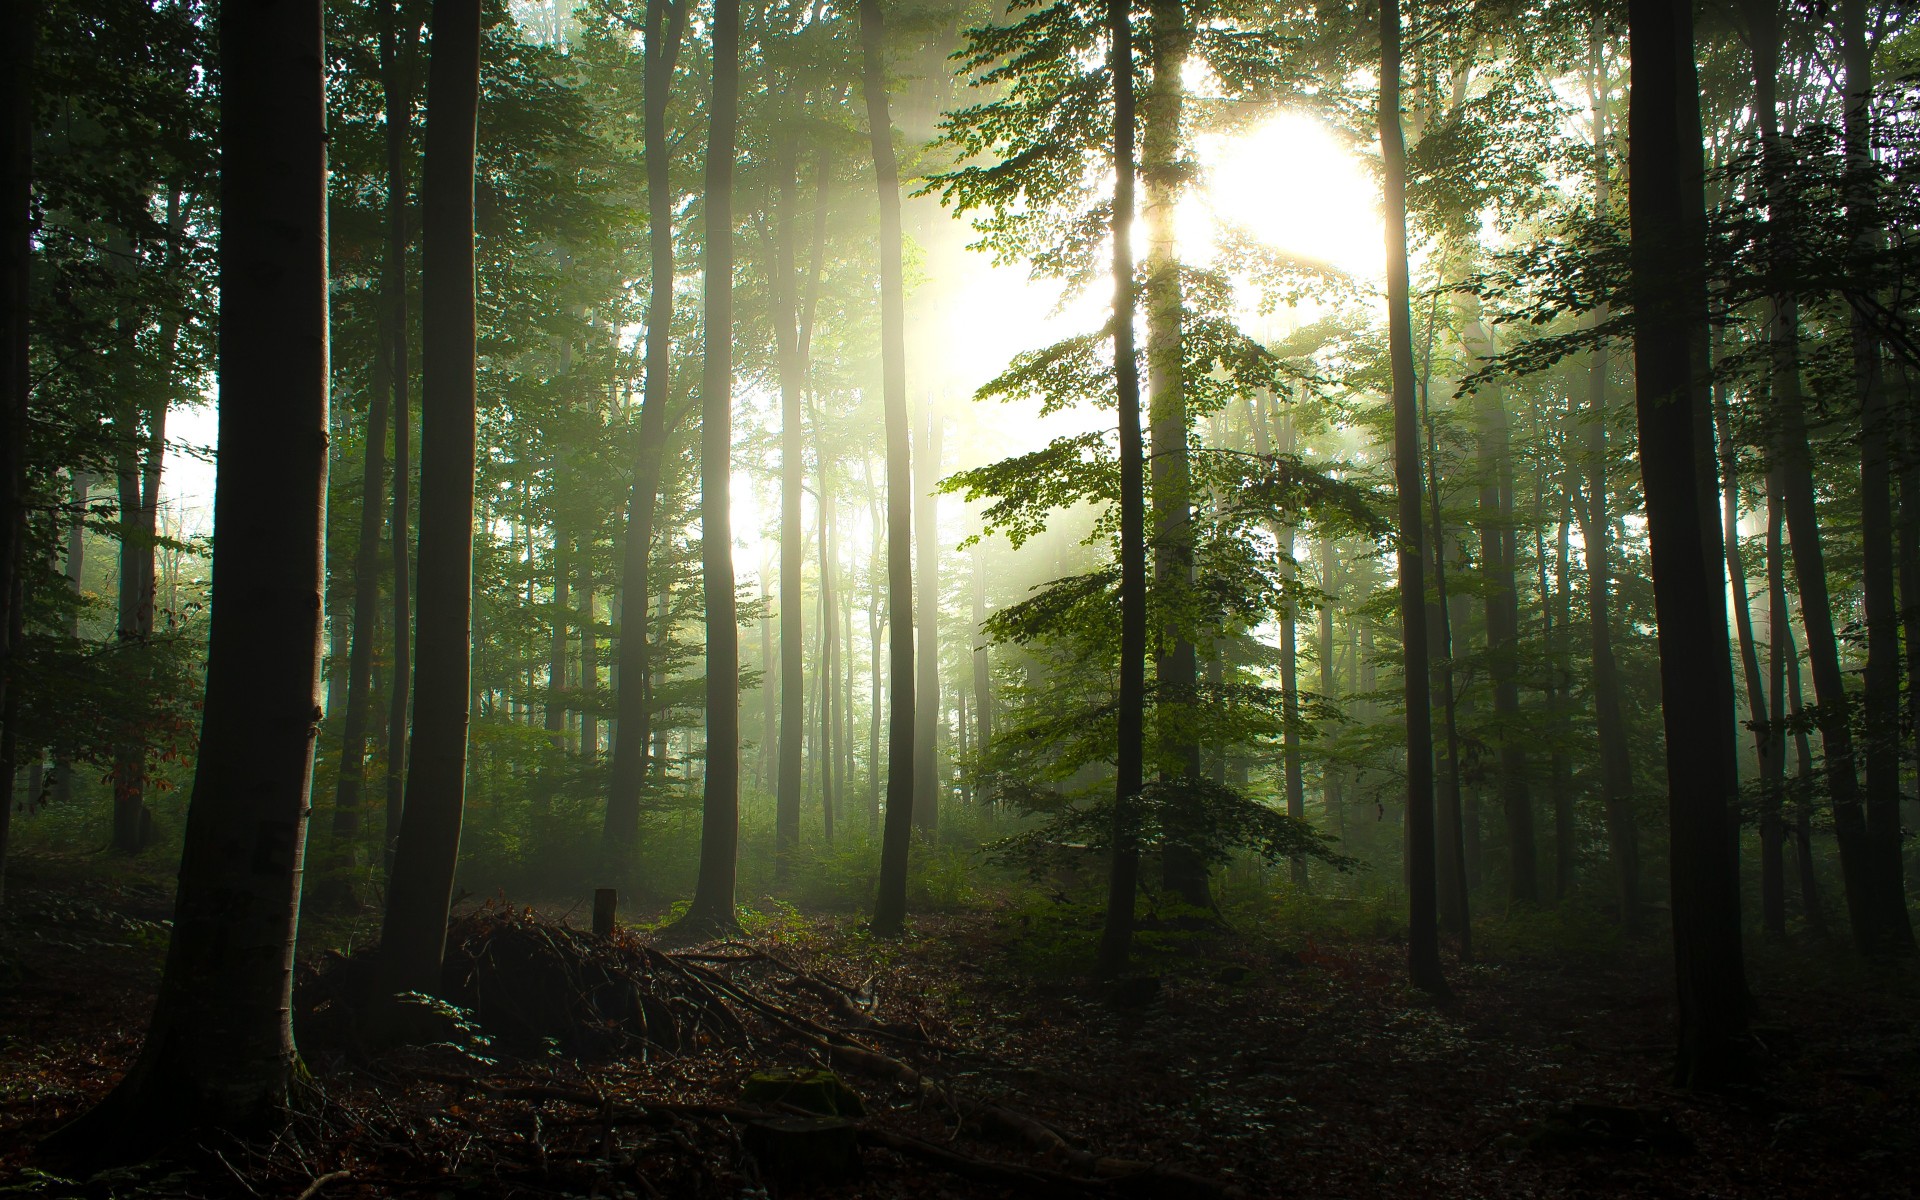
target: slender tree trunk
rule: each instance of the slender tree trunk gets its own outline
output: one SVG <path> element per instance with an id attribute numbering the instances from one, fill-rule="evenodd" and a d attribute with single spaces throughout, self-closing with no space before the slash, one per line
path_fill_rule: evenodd
<path id="1" fill-rule="evenodd" d="M 1705 507 L 1699 364 L 1707 331 L 1704 201 L 1692 6 L 1631 0 L 1629 12 L 1633 73 L 1630 116 L 1631 217 L 1637 412 L 1658 632 L 1669 789 L 1672 909 L 1679 1019 L 1676 1077 L 1683 1086 L 1714 1086 L 1741 1075 L 1748 1008 L 1740 927 L 1735 832 L 1730 810 L 1736 799 L 1733 699 L 1718 529 Z"/>
<path id="2" fill-rule="evenodd" d="M 1432 524 L 1429 531 L 1434 552 L 1435 590 L 1426 615 L 1431 632 L 1430 661 L 1439 678 L 1430 681 L 1441 702 L 1446 769 L 1437 794 L 1437 841 L 1436 894 L 1439 926 L 1456 938 L 1462 962 L 1472 959 L 1469 863 L 1461 782 L 1462 766 L 1456 689 L 1453 672 L 1453 635 L 1452 602 L 1447 582 L 1447 540 L 1439 481 L 1437 431 L 1430 401 L 1431 355 L 1437 306 L 1429 315 L 1426 357 L 1420 383 L 1420 419 L 1425 439 L 1425 483 Z"/>
<path id="3" fill-rule="evenodd" d="M 419 26 L 408 19 L 395 48 L 386 32 L 399 20 L 399 0 L 387 0 L 383 7 L 382 71 L 386 121 L 386 256 L 383 265 L 383 351 L 389 359 L 394 429 L 394 475 L 390 533 L 393 561 L 393 682 L 389 692 L 384 841 L 384 866 L 389 875 L 402 812 L 407 763 L 411 672 L 411 434 L 409 318 L 406 255 L 408 241 L 407 208 L 411 126 L 414 106 L 414 65 Z"/>
<path id="4" fill-rule="evenodd" d="M 1739 533 L 1738 464 L 1729 403 L 1721 387 L 1713 387 L 1714 412 L 1721 464 L 1722 524 L 1727 572 L 1731 588 L 1737 645 L 1748 705 L 1748 724 L 1753 734 L 1757 764 L 1762 778 L 1769 774 L 1768 756 L 1772 742 L 1768 729 L 1768 714 L 1753 627 L 1746 566 Z"/>
<path id="5" fill-rule="evenodd" d="M 1184 310 L 1177 252 L 1175 211 L 1180 192 L 1185 67 L 1191 34 L 1184 0 L 1151 0 L 1150 83 L 1140 99 L 1141 220 L 1148 242 L 1141 299 L 1146 315 L 1152 529 L 1151 557 L 1157 601 L 1169 622 L 1155 632 L 1156 721 L 1159 729 L 1158 768 L 1162 775 L 1199 775 L 1196 705 L 1199 668 L 1192 632 L 1181 623 L 1193 572 L 1192 491 L 1183 362 Z M 1212 907 L 1205 860 L 1198 850 L 1170 840 L 1161 853 L 1166 886 L 1192 908 Z"/>
<path id="6" fill-rule="evenodd" d="M 1481 477 L 1478 513 L 1482 571 L 1488 585 L 1486 599 L 1488 666 L 1498 738 L 1498 777 L 1508 854 L 1508 891 L 1511 902 L 1530 903 L 1539 899 L 1535 820 L 1529 790 L 1519 694 L 1519 620 L 1513 506 L 1514 485 L 1504 393 L 1498 386 L 1487 386 L 1476 397 L 1477 436 Z M 1490 334 L 1482 344 L 1491 346 Z"/>
<path id="7" fill-rule="evenodd" d="M 1846 688 L 1831 605 L 1799 379 L 1797 303 L 1786 276 L 1793 253 L 1788 191 L 1784 185 L 1785 149 L 1780 143 L 1777 101 L 1777 39 L 1763 31 L 1777 28 L 1777 11 L 1769 0 L 1757 0 L 1749 6 L 1750 24 L 1754 27 L 1756 100 L 1764 145 L 1774 149 L 1766 158 L 1763 183 L 1777 211 L 1770 215 L 1768 238 L 1774 273 L 1770 326 L 1775 467 L 1781 484 L 1814 684 L 1850 925 L 1858 948 L 1868 954 L 1891 948 L 1896 935 L 1883 918 L 1891 907 L 1880 898 L 1868 825 L 1857 778 L 1851 698 Z"/>
<path id="8" fill-rule="evenodd" d="M 1633 777 L 1612 628 L 1611 524 L 1608 509 L 1608 386 L 1612 361 L 1605 343 L 1596 345 L 1589 368 L 1585 436 L 1586 497 L 1579 514 L 1587 573 L 1591 683 L 1600 762 L 1601 797 L 1615 879 L 1617 912 L 1623 929 L 1631 933 L 1640 929 L 1640 869 L 1633 799 Z M 1594 112 L 1595 212 L 1605 215 L 1611 207 L 1609 97 L 1605 58 L 1605 19 L 1597 15 L 1590 28 L 1590 95 Z M 1591 317 L 1597 326 L 1609 318 L 1608 306 L 1600 304 Z"/>
<path id="9" fill-rule="evenodd" d="M 375 354 L 369 411 L 364 432 L 362 501 L 355 554 L 346 699 L 331 835 L 336 844 L 334 869 L 347 871 L 358 864 L 367 741 L 373 718 L 370 685 L 379 600 L 379 570 L 386 473 L 386 442 L 389 407 L 395 387 L 390 346 Z M 383 58 L 391 57 L 393 37 L 391 15 L 383 13 L 381 44 Z M 351 899 L 352 883 L 341 878 L 342 899 Z"/>
<path id="10" fill-rule="evenodd" d="M 647 782 L 651 729 L 652 665 L 647 643 L 651 553 L 661 467 L 668 435 L 667 410 L 671 402 L 671 345 L 674 301 L 673 192 L 666 120 L 675 63 L 690 1 L 648 0 L 644 21 L 643 137 L 649 216 L 649 292 L 639 444 L 635 450 L 623 548 L 616 672 L 618 679 L 607 807 L 603 830 L 603 853 L 616 870 L 627 871 L 639 833 L 640 799 Z"/>
<path id="11" fill-rule="evenodd" d="M 597 757 L 599 737 L 597 707 L 599 703 L 599 668 L 595 600 L 595 583 L 592 558 L 593 538 L 584 534 L 577 545 L 576 564 L 576 589 L 579 599 L 580 639 L 581 643 L 578 685 L 580 692 L 579 755 L 590 763 Z"/>
<path id="12" fill-rule="evenodd" d="M 780 723 L 776 803 L 776 868 L 781 871 L 799 841 L 803 784 L 804 640 L 803 564 L 805 549 L 802 512 L 805 435 L 802 420 L 803 378 L 797 343 L 798 306 L 794 295 L 794 225 L 798 205 L 797 170 L 798 141 L 789 137 L 781 147 L 776 168 L 779 192 L 770 292 L 773 306 L 781 403 L 780 642 L 781 664 Z"/>
<path id="13" fill-rule="evenodd" d="M 72 516 L 67 531 L 66 580 L 77 601 L 84 589 L 85 547 L 85 520 L 88 513 L 94 477 L 88 472 L 75 469 L 70 471 Z M 71 760 L 55 759 L 52 773 L 52 803 L 63 808 L 71 802 L 73 769 Z M 77 606 L 69 617 L 67 633 L 70 638 L 79 638 L 79 620 Z M 0 858 L 0 868 L 4 868 L 4 858 Z"/>
<path id="14" fill-rule="evenodd" d="M 557 749 L 564 747 L 567 705 L 565 693 L 569 685 L 569 612 L 571 601 L 571 569 L 570 536 L 557 513 L 553 515 L 552 595 L 551 638 L 548 646 L 546 692 L 543 706 L 543 729 L 551 736 L 551 744 Z M 564 490 L 558 483 L 558 468 L 556 464 L 556 491 Z"/>
<path id="15" fill-rule="evenodd" d="M 1791 621 L 1782 618 L 1781 629 L 1787 673 L 1789 717 L 1794 733 L 1796 766 L 1795 793 L 1795 821 L 1796 863 L 1804 914 L 1812 931 L 1818 936 L 1824 936 L 1826 928 L 1823 906 L 1820 902 L 1812 852 L 1812 814 L 1817 776 L 1805 723 L 1801 687 L 1799 656 L 1793 640 Z M 1781 589 L 1783 615 L 1786 611 L 1784 582 Z"/>
<path id="16" fill-rule="evenodd" d="M 915 827 L 930 836 L 937 832 L 941 786 L 938 757 L 941 698 L 938 645 L 939 565 L 938 497 L 935 491 L 941 467 L 942 418 L 930 394 L 921 415 L 923 435 L 918 441 L 914 472 L 920 483 L 915 492 L 913 517 L 916 540 L 916 595 L 917 681 L 916 712 L 918 720 L 914 745 L 915 796 L 913 813 Z"/>
<path id="17" fill-rule="evenodd" d="M 1401 123 L 1401 58 L 1399 0 L 1383 0 L 1380 11 L 1381 81 L 1377 118 L 1383 170 L 1388 315 L 1394 425 L 1394 471 L 1398 500 L 1397 563 L 1402 632 L 1407 758 L 1406 869 L 1409 898 L 1409 976 L 1414 987 L 1441 995 L 1448 991 L 1439 956 L 1436 898 L 1433 756 L 1426 619 L 1420 441 L 1415 388 L 1406 233 L 1406 155 Z"/>
<path id="18" fill-rule="evenodd" d="M 0 119 L 5 121 L 4 159 L 0 161 L 0 205 L 4 205 L 4 246 L 0 246 L 0 374 L 0 536 L 0 709 L 7 703 L 17 643 L 14 637 L 17 582 L 24 576 L 27 505 L 29 500 L 26 450 L 31 379 L 29 357 L 30 268 L 33 254 L 32 169 L 33 78 L 40 12 L 38 0 L 23 0 L 12 15 L 11 29 L 0 54 Z M 4 843 L 0 843 L 0 870 L 4 869 Z M 5 798 L 10 815 L 11 791 Z"/>
<path id="19" fill-rule="evenodd" d="M 820 795 L 824 837 L 831 844 L 834 834 L 838 742 L 834 714 L 837 690 L 834 666 L 837 622 L 834 610 L 833 552 L 831 542 L 833 522 L 832 503 L 825 466 L 827 454 L 821 438 L 816 410 L 816 457 L 821 467 L 818 480 L 819 618 L 818 650 L 816 657 L 816 680 L 818 687 L 816 760 L 821 781 Z"/>
<path id="20" fill-rule="evenodd" d="M 120 1149 L 157 1146 L 183 1126 L 202 1124 L 230 1130 L 259 1125 L 283 1109 L 296 1062 L 290 1022 L 293 951 L 315 734 L 320 715 L 327 445 L 327 338 L 324 61 L 319 3 L 226 7 L 222 15 L 221 193 L 218 470 L 206 700 L 167 958 L 147 1039 L 133 1067 L 99 1108 L 62 1132 L 57 1149 L 85 1155 L 110 1142 Z"/>
<path id="21" fill-rule="evenodd" d="M 738 832 L 738 644 L 730 505 L 733 362 L 733 294 L 732 198 L 738 105 L 740 0 L 716 0 L 712 27 L 713 76 L 704 186 L 705 224 L 701 457 L 700 461 L 702 574 L 706 619 L 706 748 L 700 864 L 694 897 L 684 921 L 689 930 L 730 932 L 738 928 L 735 908 Z"/>
<path id="22" fill-rule="evenodd" d="M 983 762 L 990 749 L 992 738 L 992 699 L 988 640 L 983 628 L 987 616 L 985 575 L 982 549 L 976 544 L 971 553 L 972 650 L 971 661 L 975 732 L 973 742 L 973 753 L 976 760 Z"/>
<path id="23" fill-rule="evenodd" d="M 1915 952 L 1914 934 L 1905 895 L 1900 814 L 1900 789 L 1899 618 L 1895 593 L 1895 537 L 1891 481 L 1891 414 L 1881 373 L 1878 337 L 1862 306 L 1854 306 L 1851 330 L 1854 390 L 1861 409 L 1860 531 L 1866 655 L 1863 677 L 1866 855 L 1874 893 L 1876 949 L 1905 955 Z M 1865 0 L 1841 0 L 1838 10 L 1847 97 L 1843 125 L 1850 175 L 1848 206 L 1857 255 L 1864 258 L 1882 239 L 1874 209 L 1874 164 L 1870 129 L 1873 92 L 1873 47 L 1869 41 Z"/>
<path id="24" fill-rule="evenodd" d="M 1132 30 L 1129 0 L 1108 0 L 1106 11 L 1110 76 L 1113 82 L 1113 155 L 1115 179 L 1111 225 L 1113 300 L 1110 330 L 1113 335 L 1119 446 L 1119 552 L 1121 571 L 1121 628 L 1117 710 L 1117 747 L 1108 896 L 1095 970 L 1100 979 L 1113 979 L 1125 972 L 1129 963 L 1139 865 L 1138 805 L 1145 774 L 1145 676 L 1148 630 L 1145 468 L 1140 390 L 1134 333 L 1136 303 L 1130 231 L 1135 215 L 1135 128 Z"/>
<path id="25" fill-rule="evenodd" d="M 1555 547 L 1555 591 L 1550 599 L 1542 568 L 1541 595 L 1548 614 L 1546 636 L 1549 658 L 1548 708 L 1555 736 L 1549 762 L 1555 827 L 1555 901 L 1565 902 L 1573 888 L 1577 855 L 1571 758 L 1564 743 L 1565 717 L 1564 695 L 1570 681 L 1564 640 L 1571 620 L 1570 548 L 1571 498 L 1563 487 Z M 1544 546 L 1538 550 L 1544 564 Z"/>
<path id="26" fill-rule="evenodd" d="M 1783 809 L 1785 773 L 1785 693 L 1788 662 L 1788 620 L 1785 599 L 1783 529 L 1784 514 L 1772 472 L 1768 474 L 1766 573 L 1769 638 L 1769 719 L 1762 729 L 1768 745 L 1762 759 L 1763 770 L 1759 830 L 1761 857 L 1762 920 L 1764 933 L 1775 938 L 1784 936 L 1786 916 L 1783 847 L 1785 832 Z"/>
<path id="27" fill-rule="evenodd" d="M 884 18 L 880 0 L 860 0 L 857 8 L 862 52 L 862 78 L 880 213 L 882 376 L 886 440 L 888 623 L 890 630 L 888 782 L 878 890 L 872 928 L 880 936 L 898 936 L 905 922 L 908 863 L 917 789 L 915 779 L 916 720 L 913 577 L 911 564 L 913 499 L 910 423 L 906 390 L 904 291 L 899 183 L 886 85 Z"/>
<path id="28" fill-rule="evenodd" d="M 887 530 L 872 472 L 871 458 L 863 454 L 863 471 L 872 537 L 869 560 L 870 588 L 868 602 L 869 645 L 871 650 L 870 679 L 868 806 L 869 833 L 877 833 L 880 827 L 881 758 L 880 753 L 883 701 L 882 651 L 883 607 L 886 599 L 883 567 Z"/>
<path id="29" fill-rule="evenodd" d="M 463 815 L 470 699 L 476 427 L 476 312 L 473 199 L 481 28 L 481 0 L 433 0 L 423 176 L 422 291 L 423 362 L 419 630 L 413 736 L 404 807 L 389 885 L 378 973 L 380 994 L 440 992 L 446 929 Z"/>
<path id="30" fill-rule="evenodd" d="M 1319 683 L 1322 698 L 1331 703 L 1338 693 L 1335 669 L 1335 643 L 1333 598 L 1340 595 L 1340 581 L 1334 541 L 1330 538 L 1323 538 L 1320 543 L 1320 586 L 1329 598 L 1320 605 L 1318 637 Z M 1343 801 L 1341 788 L 1342 768 L 1335 761 L 1325 761 L 1322 766 L 1321 791 L 1323 810 L 1336 824 L 1340 824 Z"/>

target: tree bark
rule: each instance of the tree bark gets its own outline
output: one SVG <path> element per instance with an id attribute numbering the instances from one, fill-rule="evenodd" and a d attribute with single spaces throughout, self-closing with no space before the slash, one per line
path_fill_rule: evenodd
<path id="1" fill-rule="evenodd" d="M 476 300 L 474 244 L 474 183 L 481 33 L 481 0 L 433 0 L 422 186 L 422 425 L 418 655 L 412 744 L 403 812 L 389 885 L 378 970 L 379 994 L 439 993 L 447 923 L 463 818 L 470 699 L 476 425 Z"/>
<path id="2" fill-rule="evenodd" d="M 884 20 L 880 0 L 860 0 L 857 11 L 862 52 L 862 79 L 880 214 L 882 385 L 886 440 L 888 622 L 890 633 L 888 780 L 878 890 L 872 928 L 880 936 L 898 936 L 904 929 L 909 854 L 915 807 L 916 715 L 912 551 L 913 492 L 910 423 L 906 389 L 904 289 L 899 181 L 886 88 Z"/>
<path id="3" fill-rule="evenodd" d="M 652 670 L 647 642 L 651 552 L 661 464 L 667 438 L 667 410 L 671 402 L 671 345 L 674 299 L 673 194 L 666 122 L 674 66 L 689 7 L 689 0 L 648 0 L 644 21 L 643 137 L 649 216 L 649 282 L 640 438 L 634 454 L 622 559 L 613 750 L 602 839 L 603 854 L 616 871 L 626 871 L 639 836 L 640 798 L 646 785 L 653 732 L 651 725 Z"/>
<path id="4" fill-rule="evenodd" d="M 1135 213 L 1135 130 L 1132 29 L 1129 0 L 1108 0 L 1106 8 L 1110 74 L 1113 88 L 1113 155 L 1115 179 L 1111 226 L 1113 296 L 1111 330 L 1113 336 L 1119 446 L 1119 552 L 1121 571 L 1121 637 L 1116 719 L 1117 746 L 1107 902 L 1096 962 L 1096 976 L 1111 980 L 1123 974 L 1129 964 L 1139 863 L 1137 808 L 1145 774 L 1145 677 L 1148 629 L 1147 598 L 1146 490 L 1140 389 L 1134 333 L 1136 302 L 1130 232 Z"/>
<path id="5" fill-rule="evenodd" d="M 975 726 L 972 751 L 976 761 L 983 761 L 990 750 L 992 738 L 992 697 L 988 640 L 982 628 L 987 617 L 986 588 L 982 549 L 977 545 L 971 551 L 972 653 L 971 657 L 973 700 L 973 715 Z"/>
<path id="6" fill-rule="evenodd" d="M 739 928 L 735 912 L 738 833 L 738 629 L 735 600 L 730 503 L 733 363 L 733 266 L 732 201 L 739 84 L 740 0 L 716 0 L 711 30 L 713 74 L 703 193 L 705 216 L 701 456 L 700 460 L 702 579 L 706 618 L 705 749 L 700 863 L 694 897 L 683 922 L 689 930 L 730 932 Z"/>
<path id="7" fill-rule="evenodd" d="M 1406 237 L 1406 154 L 1401 122 L 1401 57 L 1399 0 L 1383 0 L 1380 11 L 1381 81 L 1377 117 L 1382 158 L 1389 340 L 1392 385 L 1394 475 L 1398 500 L 1397 561 L 1402 636 L 1407 749 L 1406 872 L 1409 897 L 1409 978 L 1414 987 L 1441 995 L 1448 991 L 1439 956 L 1436 893 L 1433 759 L 1425 596 L 1421 463 L 1410 309 L 1410 285 Z"/>
<path id="8" fill-rule="evenodd" d="M 1900 811 L 1900 790 L 1899 617 L 1895 592 L 1895 541 L 1891 480 L 1891 414 L 1881 373 L 1879 340 L 1865 312 L 1857 305 L 1851 314 L 1853 382 L 1861 413 L 1860 528 L 1866 656 L 1863 677 L 1866 855 L 1873 885 L 1877 950 L 1912 955 L 1915 941 L 1904 888 Z M 1874 210 L 1874 164 L 1870 130 L 1873 89 L 1873 46 L 1868 39 L 1865 0 L 1841 0 L 1839 11 L 1846 93 L 1843 128 L 1850 175 L 1848 207 L 1857 258 L 1864 258 L 1882 238 Z"/>
<path id="9" fill-rule="evenodd" d="M 1189 426 L 1183 374 L 1184 307 L 1177 249 L 1175 212 L 1180 193 L 1184 74 L 1191 36 L 1184 0 L 1151 0 L 1150 82 L 1140 101 L 1141 219 L 1148 241 L 1141 301 L 1146 313 L 1150 503 L 1152 508 L 1151 557 L 1156 597 L 1162 613 L 1174 614 L 1156 634 L 1155 663 L 1159 772 L 1164 776 L 1199 775 L 1196 701 L 1199 670 L 1193 631 L 1181 624 L 1193 573 L 1192 490 L 1188 444 Z M 1184 903 L 1197 908 L 1213 907 L 1205 860 L 1198 850 L 1171 841 L 1161 848 L 1165 883 Z"/>
<path id="10" fill-rule="evenodd" d="M 90 1154 L 109 1141 L 121 1149 L 155 1146 L 185 1125 L 238 1129 L 260 1125 L 283 1109 L 296 1061 L 290 1022 L 293 951 L 315 734 L 320 717 L 327 447 L 327 319 L 324 59 L 320 3 L 227 6 L 222 12 L 221 199 L 218 470 L 206 697 L 168 954 L 148 1035 L 134 1066 L 102 1105 L 58 1135 L 56 1149 Z"/>
<path id="11" fill-rule="evenodd" d="M 914 473 L 919 482 L 914 495 L 914 529 L 916 537 L 916 587 L 917 690 L 916 703 L 917 725 L 914 744 L 915 797 L 913 814 L 915 827 L 931 837 L 937 831 L 942 788 L 938 762 L 941 697 L 938 647 L 939 565 L 938 497 L 936 491 L 942 452 L 942 418 L 930 394 L 921 415 L 923 436 L 917 439 Z"/>
<path id="12" fill-rule="evenodd" d="M 0 705 L 5 705 L 17 646 L 13 633 L 17 582 L 23 574 L 28 492 L 26 445 L 29 431 L 28 406 L 31 389 L 29 350 L 30 267 L 33 253 L 32 160 L 33 75 L 40 11 L 38 0 L 25 0 L 13 15 L 12 28 L 0 56 L 0 118 L 5 121 L 4 159 L 0 161 L 0 205 L 4 205 L 4 245 L 0 250 L 0 400 L 0 518 Z"/>
<path id="13" fill-rule="evenodd" d="M 1718 529 L 1701 500 L 1712 491 L 1702 479 L 1701 364 L 1707 317 L 1700 120 L 1691 6 L 1631 0 L 1629 18 L 1633 73 L 1630 115 L 1630 213 L 1638 428 L 1658 628 L 1669 791 L 1672 911 L 1679 1017 L 1676 1079 L 1686 1086 L 1715 1086 L 1744 1074 L 1743 1040 L 1748 1014 L 1739 912 L 1735 832 L 1730 812 L 1736 798 L 1733 699 Z"/>
<path id="14" fill-rule="evenodd" d="M 408 725 L 411 690 L 411 433 L 409 315 L 406 254 L 408 242 L 407 208 L 415 55 L 420 26 L 410 18 L 400 32 L 398 47 L 391 46 L 388 32 L 399 18 L 399 0 L 386 0 L 382 44 L 386 145 L 386 254 L 383 266 L 383 351 L 389 357 L 394 429 L 393 490 L 390 535 L 393 564 L 393 668 L 389 694 L 383 865 L 389 876 L 402 813 L 408 754 Z"/>
<path id="15" fill-rule="evenodd" d="M 1615 900 L 1620 926 L 1630 934 L 1640 928 L 1640 872 L 1631 762 L 1612 630 L 1611 523 L 1608 510 L 1608 388 L 1611 365 L 1610 349 L 1603 343 L 1595 347 L 1589 369 L 1584 447 L 1586 496 L 1579 512 L 1587 575 L 1591 685 L 1600 762 L 1601 798 L 1615 880 Z M 1596 213 L 1605 215 L 1611 206 L 1609 96 L 1605 59 L 1605 19 L 1595 16 L 1589 40 Z M 1595 307 L 1591 320 L 1598 326 L 1609 318 L 1609 307 L 1603 303 Z"/>

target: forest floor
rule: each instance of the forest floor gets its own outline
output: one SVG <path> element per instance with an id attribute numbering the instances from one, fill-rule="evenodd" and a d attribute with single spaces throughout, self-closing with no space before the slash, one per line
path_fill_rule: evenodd
<path id="1" fill-rule="evenodd" d="M 0 928 L 0 1195 L 123 1197 L 630 1196 L 986 1197 L 1027 1193 L 1324 1197 L 1913 1197 L 1920 1188 L 1920 992 L 1911 976 L 1850 973 L 1838 951 L 1817 971 L 1793 947 L 1755 951 L 1759 1081 L 1733 1094 L 1689 1094 L 1668 1085 L 1671 1008 L 1664 958 L 1654 943 L 1603 956 L 1589 948 L 1513 949 L 1472 966 L 1449 962 L 1454 997 L 1438 1004 L 1401 984 L 1403 949 L 1388 937 L 1277 929 L 1183 935 L 1180 954 L 1156 953 L 1150 983 L 1116 999 L 1046 965 L 1061 932 L 1014 903 L 915 919 L 907 940 L 875 941 L 853 915 L 766 910 L 743 942 L 709 949 L 711 965 L 768 952 L 793 971 L 840 984 L 888 1035 L 865 1043 L 924 1074 L 924 1088 L 833 1062 L 865 1102 L 855 1174 L 799 1185 L 760 1171 L 740 1093 L 750 1071 L 822 1058 L 820 1049 L 763 1022 L 733 1038 L 704 1034 L 677 1054 L 654 1051 L 595 1062 L 444 1047 L 367 1057 L 341 1048 L 307 1049 L 313 1080 L 287 1133 L 267 1144 L 210 1137 L 161 1161 L 105 1173 L 35 1162 L 32 1145 L 104 1094 L 137 1051 L 165 949 L 163 888 L 28 858 L 12 872 Z M 1064 1138 L 1050 1150 L 1006 1121 L 978 1120 L 988 1108 Z M 1110 1159 L 1105 1183 L 1082 1178 L 1086 1152 Z M 1171 1169 L 1130 1177 L 1113 1159 Z M 798 993 L 759 990 L 779 1007 Z"/>

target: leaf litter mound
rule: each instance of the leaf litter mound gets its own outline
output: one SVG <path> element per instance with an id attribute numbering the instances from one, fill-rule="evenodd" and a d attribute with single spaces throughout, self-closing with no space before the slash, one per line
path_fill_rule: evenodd
<path id="1" fill-rule="evenodd" d="M 873 979 L 857 985 L 804 968 L 768 946 L 735 939 L 668 951 L 625 929 L 600 937 L 507 905 L 491 904 L 451 922 L 440 998 L 402 996 L 401 1046 L 370 1038 L 363 1022 L 377 950 L 326 956 L 304 967 L 296 989 L 296 1026 L 302 1051 L 318 1066 L 291 1132 L 242 1174 L 360 1182 L 378 1190 L 442 1181 L 490 1179 L 485 1194 L 736 1196 L 756 1188 L 769 1194 L 882 1195 L 866 1167 L 875 1154 L 910 1160 L 980 1194 L 1050 1192 L 1196 1197 L 1240 1196 L 1239 1188 L 1165 1164 L 1118 1158 L 1078 1144 L 1049 1124 L 952 1085 L 975 1056 L 917 1020 L 886 1020 Z M 353 1165 L 333 1168 L 296 1150 L 303 1126 L 312 1142 Z"/>

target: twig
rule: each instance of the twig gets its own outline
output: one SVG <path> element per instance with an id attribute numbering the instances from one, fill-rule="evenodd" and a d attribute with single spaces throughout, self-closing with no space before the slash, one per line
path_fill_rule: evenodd
<path id="1" fill-rule="evenodd" d="M 329 1184 L 353 1179 L 352 1172 L 345 1169 L 340 1169 L 317 1176 L 299 1195 L 295 1200 L 310 1200 Z"/>

